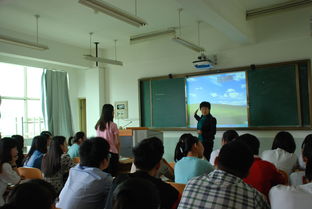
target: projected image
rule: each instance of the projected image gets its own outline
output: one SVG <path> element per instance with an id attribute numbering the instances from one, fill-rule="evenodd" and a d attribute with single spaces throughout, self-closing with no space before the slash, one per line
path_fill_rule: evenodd
<path id="1" fill-rule="evenodd" d="M 194 113 L 199 107 L 200 102 L 205 101 L 210 102 L 212 106 L 211 110 L 211 114 L 217 119 L 217 127 L 248 127 L 247 110 L 246 82 L 245 72 L 237 72 L 233 73 L 227 73 L 221 74 L 200 76 L 187 78 L 186 82 L 187 88 L 187 94 L 189 126 L 194 128 L 198 124 L 194 117 Z M 200 116 L 202 112 L 198 111 L 198 115 Z"/>

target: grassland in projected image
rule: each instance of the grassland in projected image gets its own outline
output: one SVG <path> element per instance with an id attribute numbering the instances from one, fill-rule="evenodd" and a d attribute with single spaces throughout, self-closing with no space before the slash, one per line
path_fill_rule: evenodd
<path id="1" fill-rule="evenodd" d="M 246 127 L 248 126 L 247 121 L 247 107 L 245 106 L 230 105 L 220 104 L 211 104 L 211 113 L 217 120 L 217 127 Z M 190 127 L 196 127 L 197 123 L 196 119 L 194 117 L 194 112 L 199 108 L 199 104 L 188 104 L 188 111 L 189 121 Z M 198 115 L 200 116 L 202 112 L 198 111 Z"/>

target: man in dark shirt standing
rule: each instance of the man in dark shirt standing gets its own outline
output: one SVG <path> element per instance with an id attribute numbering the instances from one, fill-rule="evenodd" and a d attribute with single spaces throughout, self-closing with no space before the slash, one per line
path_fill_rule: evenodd
<path id="1" fill-rule="evenodd" d="M 199 139 L 202 143 L 204 147 L 204 154 L 205 158 L 209 161 L 210 160 L 210 156 L 213 149 L 215 135 L 216 133 L 216 126 L 217 122 L 215 118 L 210 114 L 211 106 L 210 102 L 205 101 L 200 103 L 200 108 L 199 108 L 202 114 L 202 116 L 201 117 L 197 115 L 198 110 L 196 110 L 194 116 L 197 121 L 198 121 L 197 127 L 198 137 Z"/>

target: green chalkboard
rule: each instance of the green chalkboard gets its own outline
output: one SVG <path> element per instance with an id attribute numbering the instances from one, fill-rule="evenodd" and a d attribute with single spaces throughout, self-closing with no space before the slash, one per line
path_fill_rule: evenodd
<path id="1" fill-rule="evenodd" d="M 256 66 L 255 68 L 246 67 L 224 70 L 224 72 L 242 71 L 246 71 L 248 91 L 248 128 L 272 128 L 311 127 L 310 110 L 311 112 L 310 96 L 310 63 L 309 59 L 284 63 L 280 63 Z M 140 80 L 140 84 L 141 126 L 160 128 L 183 128 L 188 127 L 186 116 L 185 78 L 195 73 L 191 74 L 175 75 L 175 78 L 161 77 L 144 79 Z M 204 72 L 203 75 L 218 73 L 222 70 Z M 195 74 L 200 76 L 200 73 Z"/>
<path id="2" fill-rule="evenodd" d="M 147 127 L 151 127 L 151 102 L 150 87 L 151 81 L 149 80 L 145 81 L 140 81 L 140 96 L 141 114 L 141 126 Z"/>
<path id="3" fill-rule="evenodd" d="M 306 63 L 301 63 L 298 65 L 299 73 L 300 90 L 301 108 L 302 114 L 301 114 L 303 125 L 304 126 L 310 126 L 310 119 L 309 100 L 309 94 L 308 75 L 308 64 Z"/>
<path id="4" fill-rule="evenodd" d="M 153 127 L 186 127 L 186 110 L 185 97 L 186 99 L 185 92 L 185 78 L 175 78 L 171 79 L 153 80 L 151 81 L 152 93 L 152 99 L 153 103 L 152 108 L 152 123 Z"/>
<path id="5" fill-rule="evenodd" d="M 141 126 L 161 128 L 162 127 L 186 127 L 186 123 L 185 84 L 185 78 L 174 78 L 172 79 L 166 79 L 141 81 L 140 86 L 141 84 Z"/>
<path id="6" fill-rule="evenodd" d="M 300 122 L 298 116 L 297 98 L 296 81 L 296 65 L 292 65 L 272 66 L 273 67 L 258 68 L 248 71 L 248 83 L 249 105 L 249 126 L 299 126 Z"/>

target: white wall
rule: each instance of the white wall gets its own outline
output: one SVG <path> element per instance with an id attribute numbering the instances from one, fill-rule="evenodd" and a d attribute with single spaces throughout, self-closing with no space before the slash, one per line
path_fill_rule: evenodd
<path id="1" fill-rule="evenodd" d="M 139 126 L 139 98 L 138 79 L 148 77 L 194 72 L 191 62 L 196 58 L 198 54 L 176 43 L 167 37 L 137 44 L 118 47 L 118 59 L 124 62 L 124 67 L 105 65 L 105 70 L 94 68 L 92 63 L 85 61 L 82 57 L 88 50 L 78 48 L 61 43 L 52 42 L 48 40 L 40 40 L 44 44 L 49 45 L 50 49 L 46 51 L 38 51 L 0 43 L 0 61 L 51 69 L 66 70 L 69 74 L 70 100 L 73 114 L 74 130 L 78 131 L 79 127 L 78 104 L 78 98 L 87 98 L 87 128 L 88 136 L 95 135 L 94 126 L 100 115 L 101 107 L 104 103 L 113 103 L 119 101 L 128 101 L 129 109 L 129 120 L 116 120 L 119 126 L 123 126 L 133 120 L 131 126 Z M 255 42 L 245 45 L 241 45 L 231 40 L 223 34 L 206 24 L 201 31 L 201 43 L 205 48 L 208 55 L 217 53 L 219 62 L 217 68 L 221 69 L 254 64 L 262 64 L 301 59 L 311 59 L 312 53 L 312 40 L 310 34 L 309 22 L 310 12 L 308 8 L 263 17 L 253 20 L 255 38 Z M 165 132 L 166 156 L 170 161 L 176 141 L 183 132 Z M 276 131 L 250 131 L 261 139 L 262 149 L 269 148 Z M 196 43 L 197 37 L 195 27 L 183 27 L 183 37 Z M 303 137 L 311 131 L 292 131 L 296 138 L 297 143 L 300 144 Z M 10 31 L 8 35 L 29 40 L 33 38 Z M 114 57 L 114 49 L 108 49 L 103 56 L 110 58 Z M 219 139 L 223 132 L 218 132 L 215 146 L 219 147 Z"/>
<path id="2" fill-rule="evenodd" d="M 218 69 L 228 68 L 242 66 L 247 66 L 251 64 L 263 64 L 294 60 L 303 59 L 311 59 L 312 55 L 312 40 L 308 28 L 308 21 L 302 24 L 302 19 L 307 18 L 306 9 L 289 12 L 285 17 L 285 13 L 256 19 L 255 26 L 256 42 L 244 45 L 239 45 L 229 40 L 222 34 L 210 28 L 206 31 L 204 31 L 206 39 L 203 43 L 209 54 L 218 54 Z M 161 76 L 171 74 L 189 73 L 195 71 L 192 67 L 191 62 L 196 58 L 197 54 L 188 49 L 176 44 L 166 37 L 160 39 L 124 47 L 119 50 L 119 59 L 123 61 L 125 65 L 122 69 L 112 66 L 108 66 L 106 73 L 107 80 L 106 85 L 108 100 L 111 104 L 117 101 L 128 101 L 129 109 L 129 121 L 135 121 L 131 125 L 135 126 L 139 125 L 139 98 L 138 79 L 145 77 Z M 172 161 L 173 149 L 178 138 L 183 132 L 164 132 L 166 149 L 165 156 Z M 270 148 L 273 138 L 278 130 L 274 131 L 247 131 L 253 133 L 261 139 L 261 150 Z M 297 145 L 300 146 L 302 139 L 312 131 L 291 131 L 295 136 Z M 219 139 L 223 132 L 218 132 L 215 147 L 220 147 Z M 184 35 L 189 39 L 193 38 L 194 31 L 190 31 Z M 115 121 L 120 125 L 126 124 L 127 120 L 119 120 Z M 108 55 L 113 56 L 109 52 Z"/>

